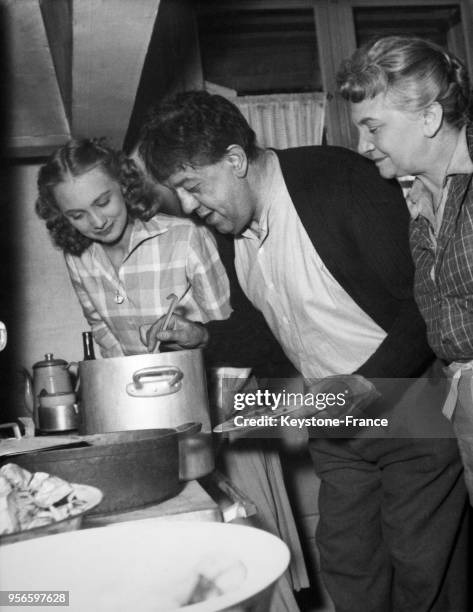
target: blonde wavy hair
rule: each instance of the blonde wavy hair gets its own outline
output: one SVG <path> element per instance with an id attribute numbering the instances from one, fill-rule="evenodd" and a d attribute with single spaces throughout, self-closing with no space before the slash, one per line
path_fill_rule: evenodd
<path id="1" fill-rule="evenodd" d="M 64 252 L 78 256 L 93 242 L 77 230 L 62 213 L 54 195 L 54 188 L 72 176 L 77 177 L 95 168 L 99 168 L 111 178 L 119 183 L 123 194 L 129 217 L 147 220 L 156 214 L 160 206 L 159 202 L 146 185 L 143 175 L 133 160 L 129 159 L 123 152 L 112 149 L 102 139 L 73 139 L 56 150 L 39 170 L 37 179 L 38 193 L 35 208 L 38 216 L 45 221 L 53 243 Z"/>

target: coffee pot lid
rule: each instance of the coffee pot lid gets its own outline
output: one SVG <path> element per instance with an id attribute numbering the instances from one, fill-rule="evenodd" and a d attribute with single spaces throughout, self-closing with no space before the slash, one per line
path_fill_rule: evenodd
<path id="1" fill-rule="evenodd" d="M 33 365 L 33 369 L 44 367 L 55 366 L 66 366 L 69 364 L 65 360 L 61 359 L 56 359 L 53 357 L 53 353 L 47 353 L 44 360 L 38 362 Z"/>
<path id="2" fill-rule="evenodd" d="M 38 395 L 40 398 L 47 397 L 56 397 L 69 396 L 74 392 L 68 391 L 63 391 L 51 393 L 49 392 L 44 388 L 43 388 Z"/>

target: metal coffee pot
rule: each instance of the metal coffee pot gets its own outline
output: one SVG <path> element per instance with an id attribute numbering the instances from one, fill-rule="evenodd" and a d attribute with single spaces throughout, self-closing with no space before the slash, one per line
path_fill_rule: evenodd
<path id="1" fill-rule="evenodd" d="M 55 359 L 52 353 L 47 353 L 44 360 L 38 362 L 33 365 L 33 377 L 24 368 L 25 382 L 24 397 L 25 407 L 27 411 L 33 418 L 36 427 L 39 427 L 39 420 L 38 411 L 40 403 L 39 394 L 44 390 L 47 394 L 70 393 L 74 393 L 74 386 L 70 371 L 71 366 L 78 365 L 74 362 L 69 363 L 62 359 Z"/>
<path id="2" fill-rule="evenodd" d="M 41 432 L 46 433 L 53 433 L 77 430 L 79 425 L 79 411 L 75 393 L 71 392 L 62 392 L 51 394 L 44 389 L 42 389 L 39 395 L 38 421 L 38 427 Z"/>

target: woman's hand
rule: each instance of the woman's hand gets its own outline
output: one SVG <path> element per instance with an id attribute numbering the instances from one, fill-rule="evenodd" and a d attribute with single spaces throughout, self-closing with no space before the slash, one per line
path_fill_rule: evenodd
<path id="1" fill-rule="evenodd" d="M 147 330 L 143 325 L 140 329 L 140 334 L 142 342 L 146 345 L 150 353 L 156 352 L 161 342 L 166 343 L 166 348 L 173 350 L 179 350 L 205 347 L 208 341 L 209 335 L 207 330 L 203 324 L 191 321 L 180 315 L 173 314 L 169 322 L 168 329 L 162 332 L 162 328 L 164 323 L 165 315 L 161 317 Z"/>

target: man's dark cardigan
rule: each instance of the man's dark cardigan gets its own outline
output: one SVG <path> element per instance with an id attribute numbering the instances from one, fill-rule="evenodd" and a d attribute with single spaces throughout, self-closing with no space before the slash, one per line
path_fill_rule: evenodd
<path id="1" fill-rule="evenodd" d="M 337 147 L 304 147 L 277 151 L 285 182 L 295 207 L 310 238 L 326 267 L 357 304 L 387 333 L 385 340 L 357 372 L 369 378 L 411 377 L 422 372 L 432 355 L 426 340 L 424 323 L 413 298 L 413 266 L 408 243 L 408 211 L 398 183 L 381 178 L 374 164 L 349 150 Z M 238 286 L 233 263 L 233 247 L 227 237 L 219 237 L 219 248 L 231 282 L 234 313 L 225 321 L 209 322 L 210 341 L 206 351 L 208 362 L 258 367 L 280 361 L 280 351 L 262 316 L 248 301 Z"/>

